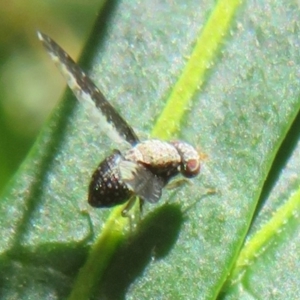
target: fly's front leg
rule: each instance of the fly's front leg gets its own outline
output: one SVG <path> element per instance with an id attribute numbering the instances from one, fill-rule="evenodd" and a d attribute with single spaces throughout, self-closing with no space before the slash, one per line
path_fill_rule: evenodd
<path id="1" fill-rule="evenodd" d="M 170 182 L 166 185 L 166 189 L 171 190 L 182 186 L 183 185 L 188 184 L 192 185 L 192 183 L 189 179 L 183 178 L 179 178 L 181 179 L 176 179 Z"/>

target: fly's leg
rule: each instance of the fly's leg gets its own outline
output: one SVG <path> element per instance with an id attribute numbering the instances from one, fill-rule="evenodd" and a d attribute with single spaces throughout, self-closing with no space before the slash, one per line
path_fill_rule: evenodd
<path id="1" fill-rule="evenodd" d="M 190 184 L 191 186 L 192 182 L 191 181 L 185 178 L 180 178 L 182 179 L 176 179 L 167 184 L 165 188 L 169 190 L 171 190 L 182 186 L 186 184 Z"/>
<path id="2" fill-rule="evenodd" d="M 140 207 L 139 205 L 140 211 L 141 215 L 143 213 L 143 209 L 145 201 L 143 199 L 139 199 L 141 201 L 139 203 Z"/>
<path id="3" fill-rule="evenodd" d="M 140 215 L 142 210 L 143 202 L 145 201 L 141 200 L 140 199 L 139 205 L 135 205 L 137 200 L 139 200 L 137 196 L 132 196 L 129 200 L 124 208 L 121 213 L 123 217 L 125 217 L 129 218 L 130 227 L 130 231 L 132 231 L 136 228 L 137 224 L 137 223 L 140 219 Z"/>
<path id="4" fill-rule="evenodd" d="M 130 217 L 129 211 L 132 209 L 137 199 L 137 197 L 136 196 L 132 196 L 128 201 L 126 205 L 122 211 L 122 213 L 121 213 L 123 217 Z"/>
<path id="5" fill-rule="evenodd" d="M 88 235 L 85 239 L 86 241 L 90 241 L 93 240 L 94 236 L 95 236 L 94 232 L 94 228 L 91 218 L 90 214 L 86 210 L 82 210 L 81 213 L 83 216 L 87 218 L 87 220 L 89 227 L 89 231 Z"/>

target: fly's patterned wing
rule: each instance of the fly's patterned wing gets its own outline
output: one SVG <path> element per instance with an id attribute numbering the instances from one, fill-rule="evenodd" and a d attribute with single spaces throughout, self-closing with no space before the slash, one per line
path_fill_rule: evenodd
<path id="1" fill-rule="evenodd" d="M 161 198 L 162 190 L 166 183 L 162 178 L 154 174 L 149 170 L 140 164 L 130 161 L 124 160 L 119 163 L 119 169 L 122 181 L 132 190 L 133 190 L 136 195 L 145 200 L 151 203 L 155 203 Z"/>
<path id="2" fill-rule="evenodd" d="M 92 81 L 71 58 L 62 48 L 49 37 L 41 32 L 37 32 L 39 38 L 42 42 L 50 56 L 60 70 L 63 76 L 65 77 L 70 88 L 73 92 L 78 100 L 84 104 L 89 110 L 89 114 L 99 122 L 101 128 L 110 138 L 118 143 L 125 141 L 132 145 L 138 144 L 139 140 L 132 128 L 127 123 L 116 111 L 106 99 L 99 89 L 95 85 Z"/>

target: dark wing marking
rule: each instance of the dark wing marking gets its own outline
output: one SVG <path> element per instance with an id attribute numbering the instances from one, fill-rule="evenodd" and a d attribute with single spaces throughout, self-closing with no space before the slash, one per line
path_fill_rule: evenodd
<path id="1" fill-rule="evenodd" d="M 119 143 L 125 140 L 132 145 L 138 144 L 139 140 L 132 128 L 127 123 L 116 111 L 92 81 L 60 46 L 49 37 L 41 32 L 37 32 L 38 37 L 41 41 L 52 59 L 58 67 L 64 77 L 65 77 L 70 88 L 73 92 L 78 100 L 88 107 L 91 117 L 96 118 L 100 124 L 101 128 L 110 138 Z"/>
<path id="2" fill-rule="evenodd" d="M 162 193 L 162 189 L 165 185 L 165 182 L 159 177 L 155 175 L 150 171 L 143 166 L 135 162 L 127 161 L 122 161 L 119 165 L 119 169 L 122 181 L 138 196 L 143 199 L 151 203 L 156 203 L 160 198 Z"/>

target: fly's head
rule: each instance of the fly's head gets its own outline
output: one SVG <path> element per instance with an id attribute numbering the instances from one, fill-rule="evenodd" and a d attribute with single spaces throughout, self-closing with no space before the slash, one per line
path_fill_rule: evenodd
<path id="1" fill-rule="evenodd" d="M 170 143 L 175 147 L 179 154 L 181 158 L 181 160 L 180 171 L 183 176 L 187 178 L 191 178 L 196 176 L 199 174 L 200 170 L 200 157 L 198 153 L 195 148 L 188 144 L 184 142 L 180 141 L 174 141 Z"/>

